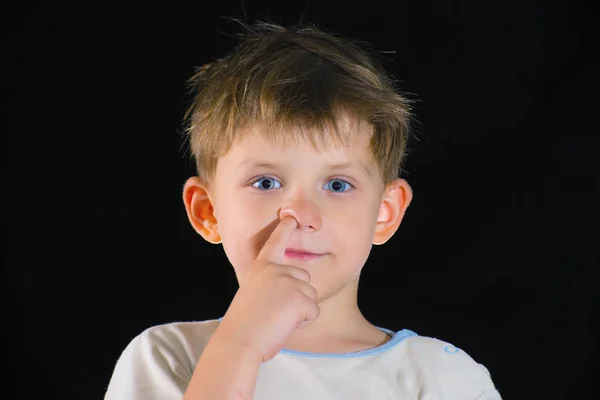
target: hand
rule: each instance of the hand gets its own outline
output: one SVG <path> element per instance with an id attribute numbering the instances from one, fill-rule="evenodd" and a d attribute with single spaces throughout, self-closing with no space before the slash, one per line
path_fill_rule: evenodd
<path id="1" fill-rule="evenodd" d="M 261 362 L 270 360 L 281 350 L 295 329 L 302 328 L 312 323 L 321 312 L 317 302 L 317 292 L 310 284 L 310 275 L 307 270 L 291 265 L 282 265 L 286 247 L 297 224 L 293 217 L 284 217 L 274 230 L 247 272 L 217 331 L 225 338 L 227 343 L 236 346 L 241 346 L 243 350 L 256 351 Z"/>

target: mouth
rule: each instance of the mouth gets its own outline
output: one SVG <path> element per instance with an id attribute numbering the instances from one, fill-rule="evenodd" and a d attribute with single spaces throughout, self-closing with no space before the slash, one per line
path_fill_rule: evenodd
<path id="1" fill-rule="evenodd" d="M 287 248 L 285 252 L 285 257 L 292 259 L 306 261 L 318 258 L 323 256 L 325 254 L 318 254 L 305 251 L 305 250 Z"/>

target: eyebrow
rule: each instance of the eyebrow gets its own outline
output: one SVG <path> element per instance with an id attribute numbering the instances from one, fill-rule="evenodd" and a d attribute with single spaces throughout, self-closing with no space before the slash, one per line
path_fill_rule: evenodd
<path id="1" fill-rule="evenodd" d="M 366 176 L 369 177 L 372 175 L 368 167 L 362 162 L 358 162 L 359 165 L 351 161 L 343 163 L 329 165 L 327 168 L 331 170 L 335 170 L 354 169 Z M 239 167 L 263 168 L 270 169 L 277 169 L 282 167 L 276 163 L 262 162 L 250 160 L 246 160 L 239 164 Z"/>

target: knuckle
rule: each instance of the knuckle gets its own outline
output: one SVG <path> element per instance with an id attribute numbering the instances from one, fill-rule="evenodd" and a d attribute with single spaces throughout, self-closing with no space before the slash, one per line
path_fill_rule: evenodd
<path id="1" fill-rule="evenodd" d="M 303 303 L 306 301 L 307 297 L 299 288 L 296 288 L 296 290 L 291 291 L 290 294 L 291 299 L 296 303 L 302 304 Z"/>
<path id="2" fill-rule="evenodd" d="M 298 279 L 308 282 L 310 279 L 310 273 L 305 269 L 293 266 L 290 266 L 290 273 L 291 273 L 298 277 Z"/>
<path id="3" fill-rule="evenodd" d="M 272 263 L 265 263 L 264 268 L 265 270 L 270 271 L 275 271 L 276 269 L 276 264 Z"/>
<path id="4" fill-rule="evenodd" d="M 316 303 L 314 306 L 314 310 L 315 318 L 319 316 L 320 314 L 321 309 L 320 308 Z"/>
<path id="5" fill-rule="evenodd" d="M 278 284 L 280 285 L 281 289 L 290 294 L 291 295 L 295 295 L 297 291 L 296 289 L 297 285 L 296 281 L 294 277 L 288 274 L 283 273 L 278 276 Z"/>
<path id="6" fill-rule="evenodd" d="M 270 263 L 266 264 L 265 268 L 270 274 L 277 275 L 281 273 L 281 266 L 275 263 Z"/>
<path id="7" fill-rule="evenodd" d="M 310 272 L 304 269 L 302 269 L 304 276 L 306 279 L 306 281 L 310 281 L 311 277 L 311 276 Z"/>

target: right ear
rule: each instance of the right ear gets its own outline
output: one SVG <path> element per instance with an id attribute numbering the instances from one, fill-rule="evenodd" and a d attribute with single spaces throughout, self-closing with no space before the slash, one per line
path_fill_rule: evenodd
<path id="1" fill-rule="evenodd" d="M 221 237 L 218 231 L 218 222 L 214 214 L 214 208 L 209 196 L 207 188 L 202 182 L 199 177 L 195 176 L 189 178 L 186 182 L 183 189 L 183 199 L 188 218 L 193 228 L 207 241 L 214 244 L 221 243 Z"/>

